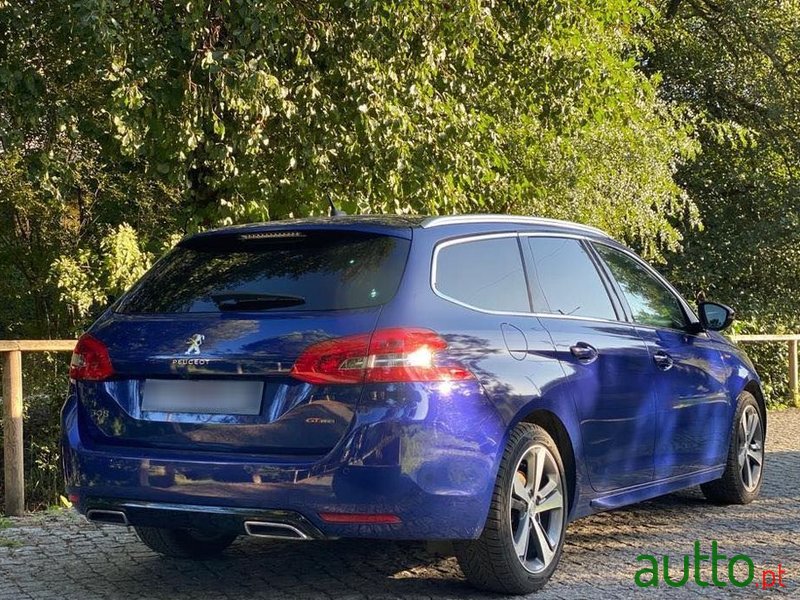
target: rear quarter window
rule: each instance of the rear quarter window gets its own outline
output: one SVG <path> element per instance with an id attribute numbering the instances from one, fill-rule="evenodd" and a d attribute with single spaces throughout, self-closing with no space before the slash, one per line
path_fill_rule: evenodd
<path id="1" fill-rule="evenodd" d="M 385 303 L 394 296 L 400 283 L 409 251 L 410 241 L 397 237 L 347 232 L 295 232 L 284 237 L 244 240 L 239 236 L 187 240 L 156 264 L 121 300 L 115 310 L 121 313 L 175 313 L 220 312 L 228 310 L 261 311 L 288 309 L 295 311 L 325 311 L 371 307 Z"/>
<path id="2" fill-rule="evenodd" d="M 448 299 L 479 309 L 500 312 L 530 312 L 530 307 L 523 264 L 518 242 L 516 236 L 467 240 L 440 246 L 436 253 L 434 287 L 436 292 Z"/>

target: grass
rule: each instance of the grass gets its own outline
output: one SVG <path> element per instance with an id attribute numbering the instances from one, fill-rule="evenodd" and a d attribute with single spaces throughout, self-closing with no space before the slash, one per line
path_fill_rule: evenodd
<path id="1" fill-rule="evenodd" d="M 6 548 L 13 549 L 21 547 L 23 545 L 22 542 L 1 537 L 0 538 L 0 548 Z M 13 524 L 10 519 L 4 517 L 0 517 L 0 531 L 10 528 Z"/>

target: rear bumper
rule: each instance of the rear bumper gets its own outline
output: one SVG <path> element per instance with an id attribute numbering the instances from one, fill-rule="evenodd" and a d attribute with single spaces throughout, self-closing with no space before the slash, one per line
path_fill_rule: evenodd
<path id="1" fill-rule="evenodd" d="M 69 398 L 62 413 L 62 443 L 67 492 L 77 497 L 76 506 L 83 515 L 92 509 L 121 510 L 131 525 L 201 528 L 243 533 L 246 520 L 290 522 L 310 538 L 347 537 L 405 539 L 469 539 L 479 536 L 485 523 L 505 432 L 503 421 L 479 389 L 449 390 L 445 398 L 433 387 L 419 385 L 410 396 L 414 403 L 400 411 L 378 407 L 360 410 L 349 433 L 329 455 L 320 460 L 208 453 L 94 444 L 82 434 L 80 405 L 74 397 Z M 332 523 L 322 519 L 319 513 L 342 513 L 396 515 L 400 522 L 389 524 Z"/>

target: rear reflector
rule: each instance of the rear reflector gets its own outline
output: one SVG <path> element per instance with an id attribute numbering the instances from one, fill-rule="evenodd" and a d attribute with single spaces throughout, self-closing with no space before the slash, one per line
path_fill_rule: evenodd
<path id="1" fill-rule="evenodd" d="M 397 515 L 389 514 L 353 513 L 345 513 L 325 512 L 319 514 L 320 518 L 327 523 L 346 524 L 397 524 L 401 523 L 401 519 Z"/>
<path id="2" fill-rule="evenodd" d="M 290 373 L 293 377 L 312 384 L 333 384 L 411 382 L 432 382 L 474 379 L 474 375 L 462 365 L 442 361 L 441 353 L 447 348 L 447 343 L 436 333 L 427 329 L 393 328 L 374 331 L 373 335 L 365 334 L 332 339 L 312 345 L 298 358 Z"/>
<path id="3" fill-rule="evenodd" d="M 69 375 L 72 380 L 101 381 L 113 376 L 114 372 L 107 348 L 101 341 L 88 334 L 84 334 L 78 341 L 70 362 Z"/>

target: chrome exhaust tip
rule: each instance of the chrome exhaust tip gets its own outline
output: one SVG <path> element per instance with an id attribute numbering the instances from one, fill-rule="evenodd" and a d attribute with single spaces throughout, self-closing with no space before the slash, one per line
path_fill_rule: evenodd
<path id="1" fill-rule="evenodd" d="M 296 527 L 287 523 L 259 521 L 245 521 L 244 528 L 247 535 L 254 537 L 275 539 L 292 540 L 308 540 L 312 538 Z"/>
<path id="2" fill-rule="evenodd" d="M 124 512 L 116 510 L 94 509 L 87 510 L 86 517 L 88 521 L 99 523 L 108 524 L 129 526 L 128 518 Z"/>

